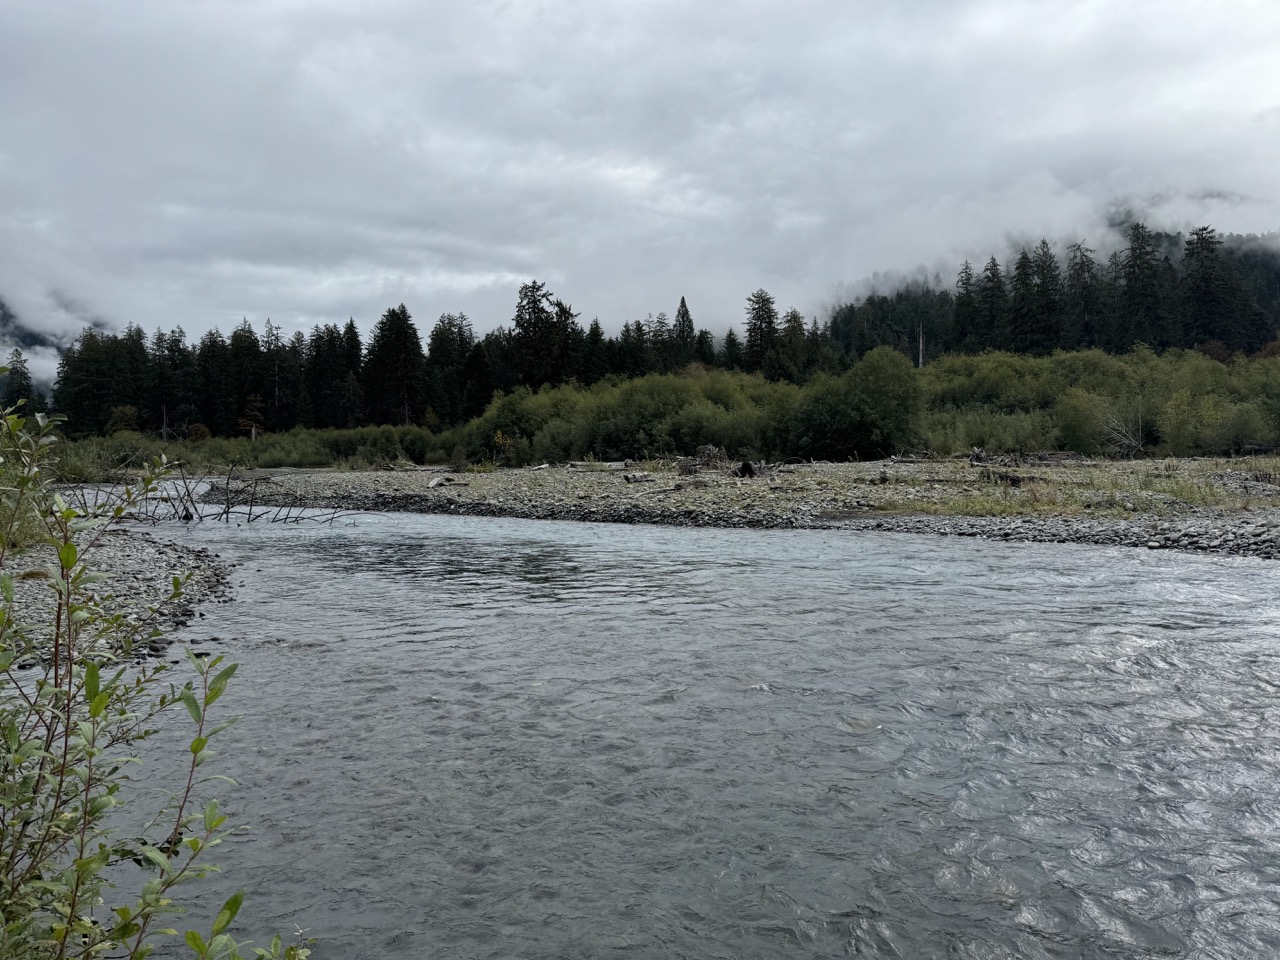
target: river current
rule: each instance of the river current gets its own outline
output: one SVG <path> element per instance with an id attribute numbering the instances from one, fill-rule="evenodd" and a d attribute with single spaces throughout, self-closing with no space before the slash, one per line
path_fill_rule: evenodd
<path id="1" fill-rule="evenodd" d="M 215 789 L 234 818 L 253 827 L 218 850 L 214 896 L 247 890 L 239 934 L 259 938 L 300 925 L 316 940 L 315 959 L 632 957 L 751 958 L 852 956 L 921 958 L 1276 957 L 1280 942 L 1280 566 L 1246 559 L 861 533 L 704 530 L 392 515 L 329 526 L 202 524 L 167 535 L 211 548 L 236 565 L 234 602 L 211 605 L 183 636 L 242 664 L 221 709 L 240 720 L 219 738 L 217 768 L 239 784 Z"/>

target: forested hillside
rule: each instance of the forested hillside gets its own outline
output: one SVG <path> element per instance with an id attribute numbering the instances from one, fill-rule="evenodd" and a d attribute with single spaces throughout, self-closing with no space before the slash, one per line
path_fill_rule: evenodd
<path id="1" fill-rule="evenodd" d="M 1280 352 L 1280 252 L 1274 238 L 1221 237 L 1210 226 L 1175 236 L 1132 223 L 1123 246 L 1102 259 L 1082 241 L 1057 251 L 1046 241 L 1018 252 L 1011 263 L 960 264 L 954 284 L 937 277 L 839 305 L 825 323 L 779 306 L 761 289 L 746 297 L 743 327 L 718 336 L 698 327 L 683 297 L 674 312 L 625 322 L 617 335 L 606 336 L 598 318 L 585 325 L 570 304 L 536 281 L 522 286 L 510 321 L 478 337 L 466 315 L 442 314 L 424 340 L 404 304 L 387 310 L 364 340 L 354 320 L 286 337 L 269 320 L 260 332 L 246 321 L 226 335 L 215 329 L 190 344 L 181 328 L 147 334 L 134 325 L 117 334 L 88 328 L 63 355 L 51 404 L 77 436 L 141 430 L 164 438 L 251 437 L 299 428 L 351 428 L 377 424 L 421 427 L 474 455 L 515 455 L 492 447 L 494 432 L 543 455 L 662 453 L 705 441 L 788 455 L 833 457 L 876 454 L 905 445 L 1041 445 L 1226 450 L 1274 442 L 1280 409 L 1272 409 L 1270 357 Z M 1136 438 L 1071 424 L 1102 418 L 1097 404 L 1143 395 L 1145 388 L 1119 389 L 1138 367 L 1170 371 L 1188 366 L 1197 372 L 1179 403 L 1188 410 L 1212 394 L 1249 407 L 1247 425 L 1198 444 L 1149 412 Z M 499 412 L 557 403 L 566 408 L 623 396 L 636 410 L 618 409 L 615 426 L 576 427 L 555 443 L 532 428 L 502 422 Z M 882 436 L 856 439 L 837 423 L 839 404 L 874 404 L 877 390 L 897 391 L 904 376 L 923 407 Z M 993 410 L 1006 418 L 995 435 L 957 426 L 958 410 Z M 758 386 L 692 375 L 691 368 L 756 374 Z M 32 393 L 18 356 L 5 396 Z M 684 417 L 653 433 L 650 412 L 666 405 Z M 860 362 L 879 346 L 902 358 L 901 365 Z M 755 397 L 750 403 L 697 394 L 708 386 Z M 774 416 L 779 405 L 809 411 L 798 419 Z M 1031 379 L 1038 399 L 1010 401 Z M 541 401 L 537 390 L 565 386 L 552 396 L 579 400 Z M 1015 414 L 1040 424 L 1010 433 Z M 1179 391 L 1158 391 L 1163 411 Z M 949 409 L 955 416 L 945 430 L 936 419 Z M 1110 368 L 1100 352 L 1127 357 Z M 1027 363 L 1060 354 L 1047 368 Z"/>

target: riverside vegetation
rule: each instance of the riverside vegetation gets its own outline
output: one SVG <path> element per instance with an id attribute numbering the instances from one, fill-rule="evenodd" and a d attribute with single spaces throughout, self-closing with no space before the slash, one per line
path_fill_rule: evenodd
<path id="1" fill-rule="evenodd" d="M 232 829 L 217 800 L 208 796 L 210 744 L 227 724 L 216 721 L 214 709 L 237 668 L 220 657 L 187 654 L 185 674 L 146 654 L 164 632 L 161 606 L 137 617 L 104 590 L 104 574 L 93 568 L 109 525 L 156 491 L 164 465 L 152 465 L 118 495 L 89 510 L 68 505 L 51 484 L 55 444 L 51 420 L 9 408 L 0 423 L 3 493 L 0 515 L 0 813 L 0 956 L 31 958 L 147 957 L 161 938 L 180 936 L 169 924 L 182 912 L 173 899 L 177 888 L 214 870 L 207 856 Z M 162 806 L 140 812 L 141 798 L 129 797 L 131 773 L 164 717 L 189 716 L 193 734 L 183 749 L 185 771 Z M 228 933 L 243 900 L 237 893 L 218 910 L 207 933 L 189 930 L 182 937 L 194 957 L 232 960 L 247 955 Z M 308 949 L 276 939 L 268 947 L 252 949 L 251 957 L 304 960 Z M 176 575 L 164 593 L 168 604 L 178 603 L 189 579 Z M 20 595 L 32 580 L 45 586 L 36 602 Z"/>
<path id="2" fill-rule="evenodd" d="M 517 389 L 494 397 L 478 417 L 447 429 L 415 425 L 386 425 L 347 429 L 305 429 L 237 437 L 191 437 L 166 440 L 132 431 L 78 441 L 65 448 L 58 468 L 66 481 L 90 481 L 163 452 L 204 473 L 226 466 L 375 468 L 396 463 L 519 466 L 548 462 L 661 458 L 689 454 L 708 444 L 742 459 L 866 460 L 910 452 L 949 456 L 979 447 L 991 455 L 1063 450 L 1109 458 L 1226 456 L 1269 451 L 1280 441 L 1280 355 L 1220 360 L 1195 350 L 1137 348 L 1121 356 L 1095 350 L 1038 356 L 995 352 L 948 355 L 917 369 L 900 353 L 882 345 L 838 374 L 819 374 L 803 384 L 691 364 L 677 373 Z"/>
<path id="3" fill-rule="evenodd" d="M 226 337 L 214 329 L 190 345 L 180 327 L 148 337 L 135 325 L 116 335 L 91 327 L 63 352 L 50 403 L 85 436 L 135 429 L 169 438 L 283 433 L 297 427 L 334 428 L 419 425 L 448 430 L 482 415 L 494 395 L 572 383 L 584 385 L 681 371 L 690 364 L 760 375 L 769 382 L 806 385 L 821 375 L 838 376 L 878 347 L 888 347 L 923 367 L 949 356 L 972 357 L 994 349 L 1038 356 L 1096 350 L 1121 355 L 1144 343 L 1157 352 L 1194 349 L 1221 360 L 1242 356 L 1274 356 L 1280 348 L 1280 237 L 1223 237 L 1206 225 L 1186 235 L 1154 232 L 1139 222 L 1118 222 L 1106 245 L 1116 247 L 1103 265 L 1083 242 L 1023 250 L 1008 271 L 992 256 L 980 272 L 963 263 L 952 289 L 940 276 L 866 280 L 867 295 L 834 306 L 825 322 L 779 307 L 763 288 L 746 296 L 744 321 L 716 335 L 697 327 L 684 297 L 670 320 L 662 311 L 643 320 L 611 318 L 618 336 L 605 336 L 598 318 L 585 327 L 570 305 L 536 280 L 521 285 L 512 316 L 483 318 L 490 331 L 478 339 L 465 315 L 442 313 L 424 341 L 404 304 L 386 310 L 363 340 L 354 320 L 296 332 L 290 339 L 268 319 L 260 335 L 246 319 Z M 19 352 L 2 395 L 44 404 L 44 393 L 33 388 Z M 722 318 L 733 309 L 718 303 L 713 309 Z"/>

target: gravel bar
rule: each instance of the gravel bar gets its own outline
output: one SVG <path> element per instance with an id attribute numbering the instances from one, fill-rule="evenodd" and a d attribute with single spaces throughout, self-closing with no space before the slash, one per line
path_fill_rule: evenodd
<path id="1" fill-rule="evenodd" d="M 1239 469 L 1235 461 L 1033 462 L 1008 465 L 953 461 L 886 461 L 872 463 L 755 465 L 754 477 L 735 476 L 741 465 L 720 464 L 681 474 L 670 464 L 568 465 L 505 470 L 452 472 L 437 467 L 371 472 L 315 471 L 262 471 L 210 488 L 205 498 L 210 504 L 236 504 L 269 510 L 312 508 L 352 512 L 399 512 L 679 526 L 867 530 L 1019 541 L 1112 545 L 1277 559 L 1280 555 L 1280 490 L 1266 473 Z"/>
<path id="2" fill-rule="evenodd" d="M 200 604 L 225 600 L 229 594 L 230 567 L 209 549 L 176 543 L 141 530 L 107 530 L 84 560 L 91 571 L 104 575 L 92 588 L 105 610 L 122 613 L 133 623 L 152 623 L 162 629 L 162 635 L 151 642 L 149 652 L 160 655 L 169 645 L 168 633 L 197 617 Z M 15 615 L 26 625 L 47 623 L 55 599 L 48 579 L 30 577 L 29 572 L 57 566 L 51 549 L 37 548 L 9 557 L 3 570 L 14 577 Z M 173 578 L 191 573 L 179 599 L 170 600 Z"/>

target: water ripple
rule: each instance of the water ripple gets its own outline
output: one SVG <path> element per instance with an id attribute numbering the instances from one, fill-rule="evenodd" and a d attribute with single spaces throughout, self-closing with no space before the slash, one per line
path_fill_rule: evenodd
<path id="1" fill-rule="evenodd" d="M 394 517 L 329 528 L 202 528 L 188 534 L 240 563 L 238 600 L 213 609 L 194 635 L 219 634 L 242 666 L 229 702 L 242 716 L 222 748 L 240 788 L 224 800 L 254 831 L 231 840 L 222 859 L 265 929 L 297 921 L 321 941 L 315 958 L 572 956 L 807 957 L 1246 957 L 1280 953 L 1280 705 L 1280 611 L 1274 567 L 1261 562 L 1127 551 L 840 533 L 672 530 L 436 517 Z"/>

